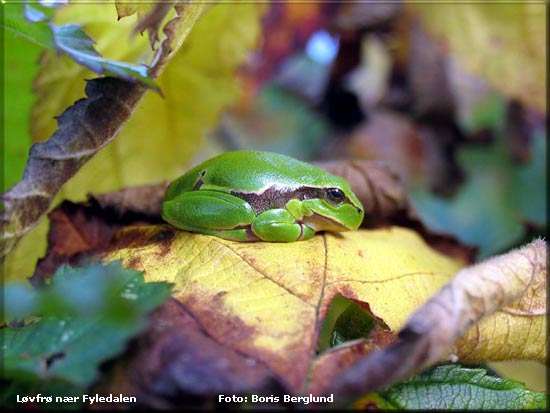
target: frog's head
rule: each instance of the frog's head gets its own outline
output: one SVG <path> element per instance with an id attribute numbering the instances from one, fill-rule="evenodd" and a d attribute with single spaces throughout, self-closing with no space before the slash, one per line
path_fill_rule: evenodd
<path id="1" fill-rule="evenodd" d="M 316 198 L 303 201 L 303 205 L 310 213 L 303 217 L 303 222 L 316 231 L 339 231 L 354 230 L 359 227 L 364 217 L 364 209 L 361 203 L 351 189 L 348 183 L 343 178 L 334 180 L 331 185 L 320 189 Z"/>

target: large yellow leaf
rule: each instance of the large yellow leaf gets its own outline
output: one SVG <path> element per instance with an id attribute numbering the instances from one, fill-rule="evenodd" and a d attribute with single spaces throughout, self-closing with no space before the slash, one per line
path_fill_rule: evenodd
<path id="1" fill-rule="evenodd" d="M 167 281 L 175 283 L 174 295 L 194 316 L 209 333 L 218 340 L 265 363 L 293 388 L 298 389 L 303 385 L 315 353 L 319 328 L 332 298 L 337 295 L 367 303 L 373 314 L 394 331 L 399 330 L 410 313 L 447 281 L 461 267 L 457 263 L 433 250 L 414 232 L 398 227 L 373 231 L 356 231 L 343 234 L 317 236 L 310 241 L 284 244 L 262 243 L 241 243 L 159 227 L 142 227 L 122 231 L 119 235 L 116 250 L 106 256 L 105 260 L 123 259 L 124 265 L 144 271 L 147 281 Z"/>
<path id="2" fill-rule="evenodd" d="M 139 111 L 130 121 L 117 140 L 119 160 L 114 162 L 109 161 L 110 166 L 119 166 L 122 185 L 133 185 L 173 178 L 185 170 L 206 133 L 216 124 L 223 109 L 233 102 L 237 95 L 239 85 L 235 76 L 235 69 L 244 63 L 247 51 L 254 46 L 259 31 L 258 8 L 252 4 L 237 6 L 231 3 L 212 7 L 196 24 L 178 55 L 171 62 L 158 81 L 166 97 L 151 93 L 145 96 Z M 91 161 L 89 168 L 95 167 Z"/>
<path id="3" fill-rule="evenodd" d="M 407 6 L 418 13 L 424 26 L 438 38 L 443 40 L 452 56 L 457 58 L 468 70 L 484 78 L 497 89 L 507 95 L 543 112 L 546 108 L 546 7 L 545 3 L 519 2 L 512 4 L 492 4 L 488 2 L 478 2 L 455 4 L 449 3 L 441 4 L 416 2 Z"/>
<path id="4" fill-rule="evenodd" d="M 460 269 L 462 265 L 435 251 L 413 231 L 398 227 L 315 236 L 311 241 L 284 244 L 272 243 L 241 243 L 179 231 L 166 227 L 148 226 L 122 229 L 117 235 L 109 253 L 102 255 L 105 261 L 121 259 L 125 265 L 143 271 L 148 281 L 166 281 L 174 283 L 174 297 L 201 327 L 205 334 L 224 346 L 258 361 L 291 389 L 322 393 L 330 388 L 332 379 L 377 346 L 370 341 L 356 342 L 329 350 L 316 357 L 317 343 L 321 325 L 331 301 L 335 296 L 340 295 L 358 302 L 379 321 L 378 339 L 372 338 L 377 345 L 393 341 L 395 332 L 403 328 L 409 316 L 445 284 L 452 297 L 441 304 L 453 315 L 453 311 L 476 311 L 478 300 L 492 300 L 492 286 L 472 283 L 469 288 L 475 291 L 477 301 L 470 303 L 452 283 L 447 284 Z M 521 301 L 487 317 L 453 347 L 461 360 L 477 362 L 512 357 L 541 359 L 544 355 L 544 316 L 545 306 L 533 303 L 534 297 L 541 297 L 541 283 L 537 281 Z M 429 329 L 430 325 L 451 344 L 461 326 L 470 325 L 468 319 L 445 317 L 437 312 L 418 320 Z M 437 348 L 436 344 L 432 347 L 413 348 L 411 360 L 430 358 Z M 535 332 L 531 345 L 518 348 L 514 336 L 522 336 L 530 331 Z M 516 307 L 533 313 L 520 322 L 514 319 Z M 406 353 L 392 361 L 404 368 L 409 364 Z M 504 280 L 501 289 L 511 288 L 512 296 L 518 296 L 517 288 Z M 485 308 L 486 314 L 502 301 L 496 301 Z M 382 371 L 391 367 L 382 364 L 376 367 Z M 405 347 L 408 340 L 400 336 Z M 476 271 L 475 265 L 466 274 Z M 490 343 L 487 347 L 478 343 Z"/>

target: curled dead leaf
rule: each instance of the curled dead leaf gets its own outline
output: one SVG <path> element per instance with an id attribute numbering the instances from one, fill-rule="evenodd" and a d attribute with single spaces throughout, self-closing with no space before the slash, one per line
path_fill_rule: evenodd
<path id="1" fill-rule="evenodd" d="M 177 1 L 164 1 L 150 4 L 144 3 L 130 3 L 118 0 L 115 0 L 115 6 L 117 11 L 118 19 L 120 19 L 137 13 L 138 17 L 138 22 L 136 26 L 133 30 L 133 34 L 142 33 L 147 30 L 149 37 L 150 47 L 154 50 L 155 46 L 159 39 L 159 35 L 158 35 L 162 22 Z"/>
<path id="2" fill-rule="evenodd" d="M 110 192 L 105 194 L 89 195 L 89 201 L 98 205 L 100 209 L 114 211 L 120 218 L 126 214 L 137 214 L 146 216 L 151 218 L 151 222 L 157 222 L 160 216 L 161 206 L 164 199 L 165 191 L 170 182 L 164 182 L 160 184 L 147 185 L 123 188 L 122 190 Z"/>
<path id="3" fill-rule="evenodd" d="M 173 1 L 165 1 L 156 3 L 145 13 L 141 17 L 133 32 L 136 33 L 141 33 L 146 30 L 147 30 L 149 36 L 150 46 L 154 51 L 155 46 L 159 39 L 159 32 L 162 22 L 177 1 L 171 0 Z"/>
<path id="4" fill-rule="evenodd" d="M 533 359 L 544 361 L 546 357 L 546 272 L 547 244 L 540 239 L 524 247 L 461 270 L 441 290 L 415 311 L 399 334 L 399 342 L 385 349 L 374 351 L 336 379 L 327 391 L 338 393 L 347 398 L 352 399 L 414 375 L 444 358 L 451 347 L 450 356 L 451 361 L 481 362 L 514 358 Z M 521 320 L 515 311 L 521 307 Z"/>

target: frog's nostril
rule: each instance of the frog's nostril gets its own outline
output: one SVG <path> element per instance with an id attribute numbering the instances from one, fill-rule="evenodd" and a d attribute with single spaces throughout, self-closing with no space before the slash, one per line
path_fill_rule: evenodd
<path id="1" fill-rule="evenodd" d="M 363 212 L 360 208 L 357 208 L 357 211 L 360 216 Z"/>

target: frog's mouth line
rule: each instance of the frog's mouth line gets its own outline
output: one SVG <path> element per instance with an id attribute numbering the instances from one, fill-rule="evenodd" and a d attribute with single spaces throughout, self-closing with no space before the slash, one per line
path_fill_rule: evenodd
<path id="1" fill-rule="evenodd" d="M 324 231 L 347 231 L 351 229 L 329 217 L 321 215 L 315 212 L 310 216 L 306 216 L 302 219 L 302 223 L 313 229 L 315 232 Z"/>

